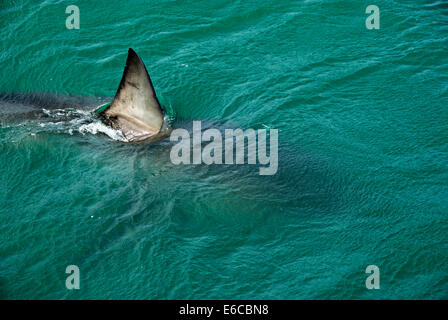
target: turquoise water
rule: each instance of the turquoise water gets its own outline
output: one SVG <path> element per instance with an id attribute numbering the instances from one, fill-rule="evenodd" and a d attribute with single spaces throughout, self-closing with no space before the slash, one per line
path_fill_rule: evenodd
<path id="1" fill-rule="evenodd" d="M 113 96 L 119 84 L 129 46 L 135 49 L 145 62 L 163 104 L 174 111 L 177 126 L 195 119 L 253 129 L 268 127 L 279 129 L 279 170 L 275 176 L 259 176 L 255 166 L 172 165 L 169 156 L 172 143 L 167 140 L 149 146 L 121 143 L 82 110 L 52 112 L 37 110 L 43 115 L 33 120 L 2 114 L 0 133 L 0 299 L 217 299 L 222 298 L 265 299 L 448 299 L 448 270 L 447 263 L 448 157 L 448 5 L 446 1 L 310 1 L 128 1 L 48 1 L 1 0 L 0 4 L 1 48 L 0 54 L 1 92 L 47 92 L 102 97 Z M 365 8 L 374 3 L 381 9 L 380 31 L 365 29 Z M 65 267 L 77 264 L 81 273 L 81 290 L 67 291 Z M 80 7 L 80 30 L 67 30 L 65 8 L 72 3 Z M 366 290 L 367 265 L 380 267 L 380 290 Z"/>

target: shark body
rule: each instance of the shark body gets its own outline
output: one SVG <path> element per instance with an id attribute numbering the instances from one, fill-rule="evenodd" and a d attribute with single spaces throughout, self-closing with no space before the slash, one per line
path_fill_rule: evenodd
<path id="1" fill-rule="evenodd" d="M 160 104 L 154 89 L 151 79 L 143 62 L 136 52 L 130 48 L 122 78 L 114 98 L 109 105 L 107 98 L 95 99 L 85 97 L 43 93 L 0 93 L 0 113 L 3 121 L 8 121 L 40 117 L 43 109 L 64 109 L 73 108 L 85 110 L 91 110 L 98 107 L 95 112 L 106 125 L 119 130 L 128 142 L 139 142 L 144 141 L 153 142 L 167 137 L 171 131 L 165 117 L 163 109 Z M 98 102 L 101 102 L 99 109 Z"/>

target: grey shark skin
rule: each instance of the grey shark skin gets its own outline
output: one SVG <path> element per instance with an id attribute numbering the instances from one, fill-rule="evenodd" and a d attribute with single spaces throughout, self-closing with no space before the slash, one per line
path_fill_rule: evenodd
<path id="1" fill-rule="evenodd" d="M 107 124 L 111 125 L 113 128 L 120 129 L 127 140 L 131 142 L 137 142 L 145 140 L 150 141 L 158 140 L 167 136 L 170 130 L 167 130 L 164 119 L 164 114 L 157 97 L 151 80 L 144 63 L 134 50 L 129 48 L 126 64 L 120 84 L 116 94 L 111 104 L 104 110 L 100 114 L 100 118 Z"/>
<path id="2" fill-rule="evenodd" d="M 74 108 L 89 111 L 96 109 L 96 114 L 105 124 L 121 131 L 128 142 L 152 142 L 160 140 L 168 136 L 171 131 L 165 120 L 163 110 L 157 98 L 151 79 L 143 62 L 134 50 L 129 48 L 126 64 L 120 84 L 115 96 L 109 106 L 104 107 L 111 98 L 97 98 L 45 93 L 0 93 L 0 123 L 19 122 L 25 119 L 40 118 L 44 116 L 41 109 L 65 109 Z"/>

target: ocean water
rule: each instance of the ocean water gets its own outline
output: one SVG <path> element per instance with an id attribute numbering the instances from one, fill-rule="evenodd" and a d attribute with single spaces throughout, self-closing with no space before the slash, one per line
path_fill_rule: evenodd
<path id="1" fill-rule="evenodd" d="M 119 133 L 104 126 L 86 109 L 51 110 L 37 109 L 38 116 L 32 119 L 0 110 L 0 299 L 444 299 L 448 298 L 448 4 L 445 0 L 379 1 L 332 0 L 200 1 L 60 1 L 0 0 L 0 92 L 44 92 L 85 96 L 99 104 L 116 93 L 129 47 L 135 48 L 144 61 L 163 104 L 175 116 L 174 127 L 197 120 L 243 128 L 274 128 L 279 130 L 279 169 L 274 176 L 259 176 L 256 166 L 175 165 L 170 162 L 170 140 L 148 145 L 122 143 Z M 372 3 L 380 8 L 380 30 L 367 30 L 365 8 Z M 365 285 L 367 265 L 377 265 L 380 271 L 380 290 L 367 290 Z M 66 266 L 75 264 L 80 270 L 80 290 L 66 290 Z M 66 6 L 73 4 L 80 8 L 80 30 L 66 29 Z"/>

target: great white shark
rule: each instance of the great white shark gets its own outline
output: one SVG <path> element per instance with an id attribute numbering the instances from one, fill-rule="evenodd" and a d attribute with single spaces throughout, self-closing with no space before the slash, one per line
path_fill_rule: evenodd
<path id="1" fill-rule="evenodd" d="M 155 92 L 153 84 L 143 61 L 133 49 L 129 47 L 125 68 L 118 88 L 114 97 L 111 102 L 107 98 L 97 99 L 82 97 L 43 93 L 0 93 L 0 111 L 2 115 L 2 121 L 15 120 L 14 118 L 24 118 L 28 119 L 42 116 L 42 109 L 64 109 L 73 108 L 91 111 L 94 109 L 95 113 L 103 123 L 115 129 L 119 130 L 128 142 L 137 142 L 144 141 L 153 142 L 167 137 L 171 131 L 163 109 Z"/>
<path id="2" fill-rule="evenodd" d="M 0 95 L 0 122 L 3 122 L 8 109 L 13 116 L 20 117 L 33 115 L 38 118 L 46 114 L 50 118 L 61 115 L 66 118 L 57 118 L 56 124 L 65 124 L 78 119 L 70 119 L 71 113 L 65 111 L 61 113 L 61 109 L 75 109 L 75 113 L 80 110 L 90 111 L 89 116 L 96 115 L 94 125 L 99 124 L 97 117 L 107 126 L 115 130 L 108 129 L 101 131 L 115 139 L 127 142 L 154 142 L 170 136 L 170 142 L 177 142 L 172 148 L 170 155 L 171 162 L 175 164 L 244 164 L 246 160 L 245 154 L 247 153 L 247 164 L 256 164 L 258 159 L 259 164 L 268 167 L 260 167 L 259 175 L 272 175 L 276 173 L 278 168 L 278 129 L 270 129 L 269 140 L 269 157 L 267 150 L 267 129 L 252 130 L 230 129 L 221 130 L 214 128 L 201 127 L 202 121 L 192 121 L 192 127 L 190 131 L 186 128 L 178 128 L 172 130 L 154 89 L 153 84 L 143 61 L 134 50 L 130 47 L 121 81 L 115 95 L 110 103 L 102 103 L 88 109 L 82 105 L 82 99 L 75 97 L 64 98 L 40 94 L 30 95 L 24 94 Z M 56 112 L 48 112 L 48 109 L 56 109 Z M 77 131 L 84 130 L 82 124 Z M 207 143 L 202 149 L 202 142 Z M 73 131 L 70 127 L 68 133 Z M 114 136 L 119 132 L 119 137 Z"/>

